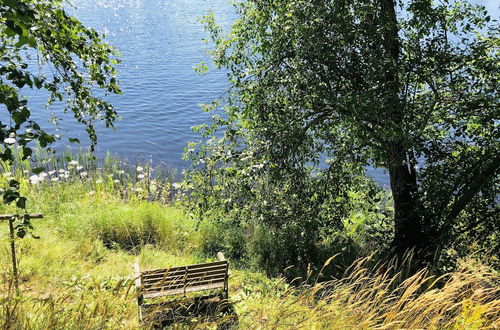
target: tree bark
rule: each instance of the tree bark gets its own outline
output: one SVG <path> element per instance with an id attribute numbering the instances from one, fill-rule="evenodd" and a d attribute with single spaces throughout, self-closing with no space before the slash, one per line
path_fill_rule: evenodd
<path id="1" fill-rule="evenodd" d="M 389 139 L 386 144 L 386 155 L 395 210 L 394 227 L 394 245 L 397 255 L 401 256 L 408 250 L 421 246 L 423 237 L 422 229 L 418 213 L 418 195 L 416 173 L 410 161 L 410 156 L 404 142 L 407 134 L 404 130 L 404 109 L 399 95 L 400 85 L 398 73 L 399 69 L 400 45 L 398 23 L 396 13 L 396 4 L 394 0 L 380 0 L 380 6 L 381 13 L 380 17 L 383 34 L 382 38 L 385 60 L 383 75 L 384 86 L 383 95 L 386 108 L 383 112 L 387 115 L 386 122 L 388 123 Z"/>
<path id="2" fill-rule="evenodd" d="M 424 236 L 422 231 L 422 227 L 418 211 L 418 192 L 416 174 L 409 164 L 406 158 L 407 154 L 402 146 L 394 143 L 389 149 L 389 156 L 391 160 L 389 167 L 390 181 L 394 204 L 395 211 L 394 222 L 394 236 L 393 247 L 395 248 L 397 255 L 402 256 L 407 250 L 421 247 L 424 242 Z"/>

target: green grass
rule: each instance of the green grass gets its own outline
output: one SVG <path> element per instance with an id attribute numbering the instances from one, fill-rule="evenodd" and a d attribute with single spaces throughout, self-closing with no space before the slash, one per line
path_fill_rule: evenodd
<path id="1" fill-rule="evenodd" d="M 84 179 L 74 175 L 62 182 L 45 181 L 34 185 L 20 178 L 21 173 L 0 176 L 0 183 L 5 184 L 9 176 L 15 175 L 21 182 L 21 193 L 28 198 L 28 212 L 45 214 L 44 219 L 33 219 L 34 232 L 40 239 L 28 237 L 16 240 L 22 297 L 14 299 L 11 292 L 10 255 L 7 222 L 0 223 L 0 253 L 2 286 L 0 290 L 0 319 L 5 321 L 1 328 L 14 325 L 18 328 L 79 328 L 85 323 L 90 328 L 99 328 L 98 324 L 104 321 L 107 328 L 129 328 L 138 327 L 137 312 L 132 285 L 133 263 L 138 258 L 143 268 L 155 268 L 206 261 L 200 252 L 200 234 L 196 229 L 197 223 L 185 216 L 179 208 L 148 201 L 149 193 L 145 182 L 126 181 L 117 183 L 101 170 L 92 172 Z M 1 204 L 0 213 L 15 213 L 17 209 Z M 61 313 L 61 317 L 52 317 L 53 313 Z M 123 191 L 128 191 L 125 199 Z"/>
<path id="2" fill-rule="evenodd" d="M 138 258 L 142 269 L 153 269 L 215 260 L 215 255 L 204 255 L 217 238 L 209 224 L 199 224 L 185 214 L 179 206 L 151 201 L 150 182 L 124 180 L 116 184 L 114 176 L 117 168 L 92 172 L 90 178 L 71 177 L 61 183 L 44 182 L 33 185 L 23 180 L 21 190 L 28 198 L 29 212 L 44 213 L 46 218 L 33 221 L 38 239 L 28 237 L 16 240 L 19 261 L 21 296 L 17 297 L 12 290 L 7 223 L 0 223 L 0 329 L 139 329 L 139 325 L 133 280 L 133 264 Z M 476 329 L 499 326 L 500 312 L 500 275 L 471 259 L 460 269 L 437 280 L 427 273 L 421 272 L 403 282 L 401 273 L 389 267 L 384 270 L 370 268 L 366 260 L 359 260 L 343 278 L 314 285 L 314 279 L 292 286 L 283 279 L 267 277 L 261 273 L 246 269 L 232 269 L 230 280 L 230 299 L 238 317 L 238 328 L 268 329 L 397 328 Z M 192 318 L 189 323 L 177 327 L 215 328 L 217 323 L 204 323 L 203 319 Z M 0 213 L 10 213 L 16 210 L 1 204 Z M 156 183 L 168 194 L 169 183 Z M 335 259 L 331 259 L 326 267 L 335 267 Z M 8 177 L 0 176 L 0 181 L 5 181 Z"/>

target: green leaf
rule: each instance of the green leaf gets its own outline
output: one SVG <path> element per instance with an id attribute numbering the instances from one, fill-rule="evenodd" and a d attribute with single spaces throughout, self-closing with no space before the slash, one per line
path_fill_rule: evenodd
<path id="1" fill-rule="evenodd" d="M 17 236 L 20 238 L 24 238 L 26 235 L 26 230 L 22 227 L 20 228 L 18 228 L 17 232 Z"/>
<path id="2" fill-rule="evenodd" d="M 37 175 L 44 171 L 45 171 L 45 167 L 38 167 L 33 169 L 32 168 L 32 172 Z"/>
<path id="3" fill-rule="evenodd" d="M 19 197 L 17 200 L 16 205 L 18 208 L 25 209 L 26 207 L 26 201 L 27 201 L 25 197 Z"/>
<path id="4" fill-rule="evenodd" d="M 9 189 L 10 190 L 5 191 L 3 195 L 3 200 L 4 204 L 9 204 L 16 200 L 19 196 L 19 193 Z"/>
<path id="5" fill-rule="evenodd" d="M 32 35 L 30 38 L 29 36 L 28 42 L 29 46 L 33 48 L 36 48 L 37 45 L 36 40 Z"/>
<path id="6" fill-rule="evenodd" d="M 19 181 L 18 181 L 14 179 L 13 179 L 9 181 L 9 185 L 10 187 L 15 189 L 19 189 L 20 185 Z"/>

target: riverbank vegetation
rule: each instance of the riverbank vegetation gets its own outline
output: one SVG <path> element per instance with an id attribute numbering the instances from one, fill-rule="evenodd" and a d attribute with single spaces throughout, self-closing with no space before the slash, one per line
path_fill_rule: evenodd
<path id="1" fill-rule="evenodd" d="M 147 187 L 142 182 L 119 184 L 108 178 L 111 172 L 95 171 L 82 177 L 72 173 L 70 168 L 70 178 L 56 181 L 48 179 L 33 183 L 26 174 L 21 178 L 23 192 L 32 200 L 30 211 L 45 213 L 45 219 L 32 220 L 38 239 L 29 238 L 18 241 L 21 295 L 17 296 L 12 286 L 11 270 L 7 267 L 1 268 L 2 285 L 0 289 L 0 326 L 5 329 L 50 328 L 80 329 L 85 328 L 139 328 L 133 276 L 133 264 L 137 257 L 143 267 L 150 269 L 215 260 L 213 252 L 221 237 L 211 221 L 198 222 L 189 217 L 180 204 L 151 201 L 141 191 Z M 253 267 L 236 259 L 231 262 L 230 301 L 236 311 L 237 323 L 231 323 L 240 328 L 294 328 L 357 327 L 421 328 L 435 326 L 447 328 L 475 328 L 499 326 L 499 274 L 476 258 L 459 259 L 454 272 L 437 275 L 428 270 L 411 275 L 411 256 L 403 263 L 377 264 L 374 256 L 355 260 L 352 265 L 346 265 L 341 254 L 327 260 L 321 272 L 325 274 L 330 270 L 340 276 L 323 278 L 315 271 L 291 282 L 283 276 L 268 277 L 257 265 Z M 192 317 L 177 326 L 215 328 L 224 318 L 208 321 L 201 317 Z M 10 255 L 7 226 L 1 226 L 1 263 L 8 266 Z M 123 194 L 123 187 L 130 187 L 136 194 Z M 1 214 L 13 211 L 2 205 Z M 116 176 L 121 174 L 120 169 L 114 169 Z M 167 180 L 160 184 L 170 185 Z"/>

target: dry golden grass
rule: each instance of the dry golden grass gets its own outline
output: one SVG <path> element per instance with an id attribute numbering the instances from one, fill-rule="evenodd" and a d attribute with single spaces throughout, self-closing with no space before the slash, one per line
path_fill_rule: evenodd
<path id="1" fill-rule="evenodd" d="M 471 261 L 456 271 L 437 278 L 429 275 L 425 269 L 403 280 L 403 272 L 394 272 L 394 267 L 368 267 L 368 257 L 357 261 L 350 269 L 344 278 L 309 286 L 289 287 L 280 295 L 263 295 L 259 301 L 247 302 L 246 315 L 240 318 L 241 328 L 283 329 L 405 329 L 479 329 L 500 327 L 500 296 L 499 275 L 484 267 L 470 268 Z"/>
<path id="2" fill-rule="evenodd" d="M 262 275 L 245 271 L 235 271 L 230 281 L 230 302 L 234 310 L 237 321 L 233 323 L 235 328 L 250 329 L 479 329 L 500 327 L 500 291 L 498 274 L 483 266 L 471 266 L 472 262 L 465 263 L 460 269 L 439 277 L 430 276 L 425 269 L 407 278 L 392 268 L 369 267 L 368 258 L 357 261 L 341 279 L 320 283 L 295 286 L 278 279 L 269 279 Z M 115 283 L 96 283 L 81 287 L 73 286 L 65 290 L 59 286 L 45 293 L 33 291 L 17 298 L 4 285 L 0 299 L 0 329 L 122 329 L 140 328 L 131 278 Z M 205 314 L 181 324 L 176 324 L 175 328 L 216 328 L 221 321 L 204 323 Z"/>

